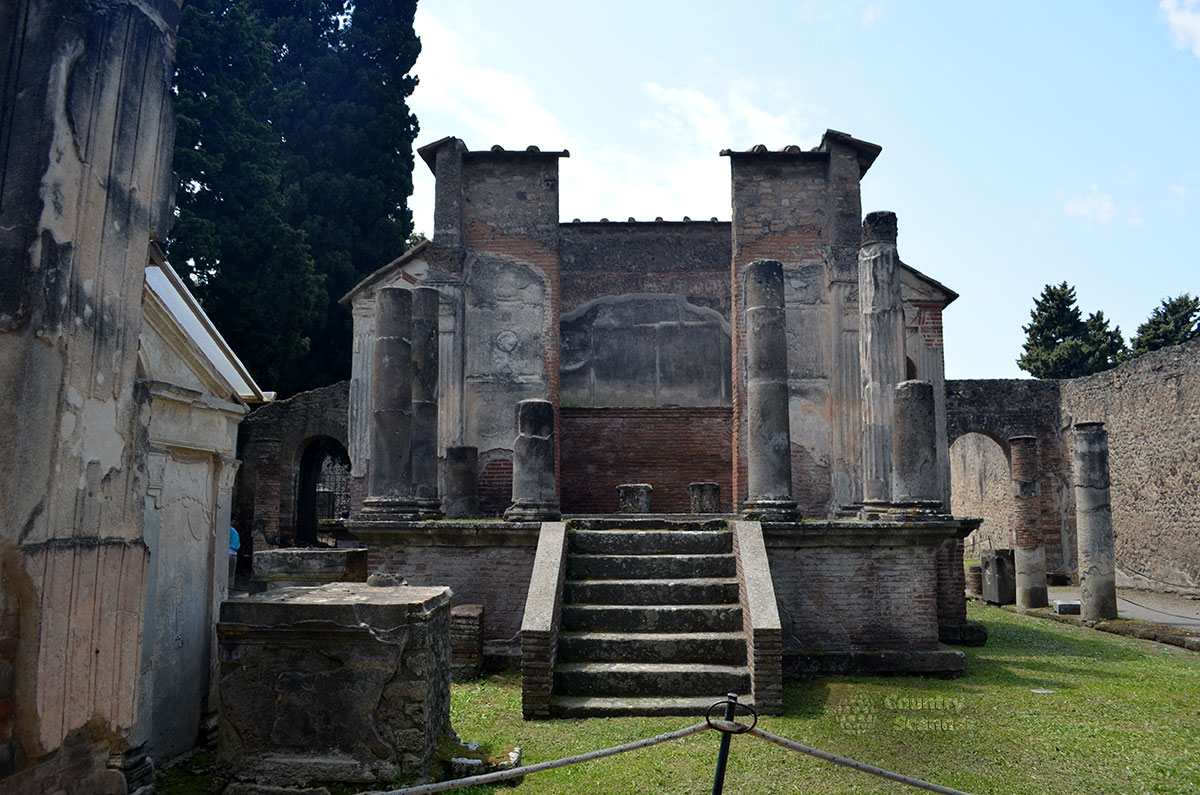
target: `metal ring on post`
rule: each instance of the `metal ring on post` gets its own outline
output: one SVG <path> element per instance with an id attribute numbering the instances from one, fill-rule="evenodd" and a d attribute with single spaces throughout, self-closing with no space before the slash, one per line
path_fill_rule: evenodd
<path id="1" fill-rule="evenodd" d="M 725 699 L 714 703 L 706 710 L 705 721 L 709 727 L 721 732 L 731 734 L 740 734 L 745 733 L 756 727 L 758 719 L 758 713 L 750 705 L 734 700 Z M 734 723 L 737 728 L 727 728 L 729 721 L 723 721 L 713 722 L 712 713 L 715 708 L 719 707 L 723 708 L 731 702 L 736 710 L 740 709 L 753 717 L 752 723 L 749 725 Z"/>

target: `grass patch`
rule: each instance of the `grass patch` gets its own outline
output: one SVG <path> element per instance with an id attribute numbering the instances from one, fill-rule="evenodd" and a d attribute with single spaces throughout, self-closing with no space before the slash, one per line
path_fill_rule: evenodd
<path id="1" fill-rule="evenodd" d="M 829 678 L 785 687 L 785 716 L 763 718 L 759 724 L 767 731 L 868 763 L 974 793 L 1110 792 L 1195 793 L 1200 779 L 1200 656 L 1174 649 L 973 604 L 970 618 L 986 623 L 992 636 L 984 648 L 967 649 L 967 675 L 952 681 L 915 678 Z M 453 686 L 452 723 L 464 740 L 521 745 L 526 765 L 610 746 L 687 726 L 690 718 L 635 718 L 529 722 L 521 720 L 519 675 L 507 674 L 487 680 Z M 482 787 L 459 792 L 570 793 L 692 793 L 710 791 L 719 735 L 708 732 L 677 742 L 559 770 L 535 774 L 516 786 Z M 894 793 L 914 790 L 797 754 L 748 737 L 734 737 L 726 781 L 726 792 L 785 793 Z"/>

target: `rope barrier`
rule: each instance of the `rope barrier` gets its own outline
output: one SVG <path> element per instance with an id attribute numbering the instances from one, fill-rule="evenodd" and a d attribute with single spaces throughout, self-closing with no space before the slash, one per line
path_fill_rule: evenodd
<path id="1" fill-rule="evenodd" d="M 487 774 L 483 774 L 466 778 L 388 791 L 378 795 L 424 795 L 462 787 L 494 783 L 524 776 L 530 774 L 603 758 L 684 738 L 710 729 L 708 722 L 699 722 L 683 729 L 588 753 Z"/>
<path id="2" fill-rule="evenodd" d="M 969 793 L 935 784 L 836 755 L 777 736 L 755 727 L 743 732 L 791 750 L 863 772 L 910 786 L 945 795 L 970 795 Z M 724 721 L 712 720 L 713 728 L 724 731 L 733 731 L 732 727 L 723 726 Z M 733 727 L 741 727 L 743 724 L 732 724 Z"/>

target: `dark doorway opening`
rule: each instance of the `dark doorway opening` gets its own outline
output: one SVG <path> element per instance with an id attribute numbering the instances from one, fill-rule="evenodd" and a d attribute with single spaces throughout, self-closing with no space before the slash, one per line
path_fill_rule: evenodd
<path id="1" fill-rule="evenodd" d="M 300 462 L 297 501 L 297 533 L 296 540 L 298 546 L 314 546 L 320 544 L 319 529 L 322 523 L 335 523 L 347 515 L 349 508 L 350 463 L 347 451 L 336 439 L 326 436 L 320 436 L 311 440 L 302 454 Z"/>

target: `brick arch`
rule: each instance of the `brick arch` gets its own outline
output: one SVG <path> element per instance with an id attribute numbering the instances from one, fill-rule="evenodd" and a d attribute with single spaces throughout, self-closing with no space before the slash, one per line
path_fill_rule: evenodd
<path id="1" fill-rule="evenodd" d="M 348 401 L 349 381 L 307 392 L 260 407 L 245 419 L 239 428 L 239 456 L 244 464 L 239 471 L 234 512 L 235 525 L 242 532 L 249 528 L 258 544 L 261 540 L 272 546 L 293 546 L 297 541 L 297 516 L 301 464 L 305 451 L 317 438 L 328 438 L 348 451 Z"/>
<path id="2" fill-rule="evenodd" d="M 946 382 L 947 431 L 948 445 L 968 433 L 980 433 L 998 443 L 1011 462 L 1010 438 L 1020 435 L 1030 435 L 1036 437 L 1039 463 L 1039 526 L 1046 545 L 1048 572 L 1065 573 L 1074 570 L 1075 548 L 1071 463 L 1060 411 L 1060 390 L 1058 381 L 1032 379 L 1008 380 L 954 380 Z"/>

